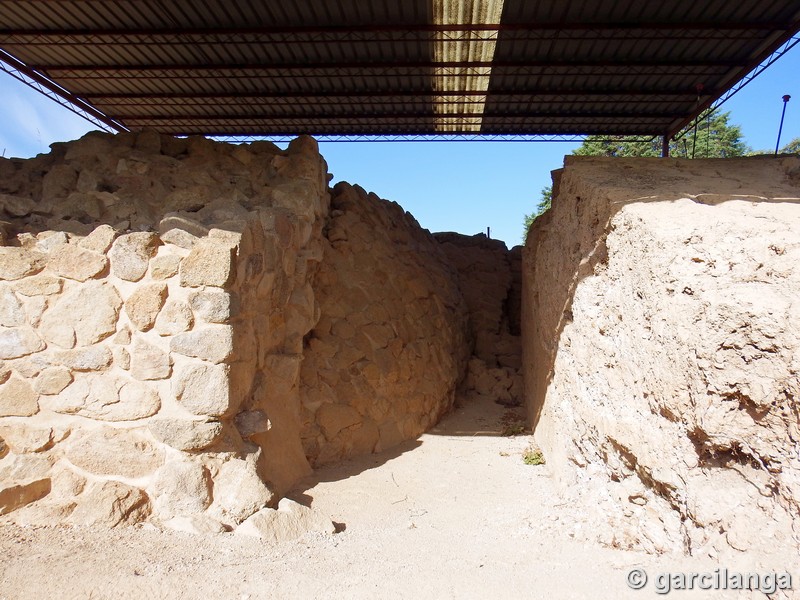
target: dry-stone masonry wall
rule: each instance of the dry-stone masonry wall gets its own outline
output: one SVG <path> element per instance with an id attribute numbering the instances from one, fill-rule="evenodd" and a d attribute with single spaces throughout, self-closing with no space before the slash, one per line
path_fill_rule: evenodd
<path id="1" fill-rule="evenodd" d="M 520 315 L 521 293 L 521 247 L 515 247 L 510 252 L 502 241 L 489 239 L 483 234 L 468 236 L 448 232 L 434 234 L 448 260 L 456 270 L 458 285 L 469 309 L 469 327 L 473 349 L 462 391 L 467 397 L 475 395 L 491 398 L 497 402 L 509 406 L 518 406 L 524 401 L 521 369 Z"/>
<path id="2" fill-rule="evenodd" d="M 341 183 L 332 190 L 331 215 L 325 234 L 324 255 L 315 283 L 322 317 L 307 338 L 307 348 L 302 366 L 304 442 L 306 453 L 316 465 L 350 456 L 386 449 L 405 439 L 414 438 L 434 424 L 452 404 L 469 356 L 466 306 L 457 287 L 456 276 L 433 237 L 396 203 L 384 201 L 360 188 Z"/>
<path id="3" fill-rule="evenodd" d="M 239 530 L 250 535 L 293 535 L 305 526 L 327 531 L 330 523 L 280 496 L 311 468 L 308 462 L 384 447 L 418 434 L 452 404 L 452 390 L 463 375 L 465 310 L 438 260 L 412 256 L 435 245 L 403 211 L 348 187 L 336 192 L 337 211 L 330 213 L 326 166 L 311 138 L 297 138 L 285 152 L 266 142 L 237 147 L 197 138 L 179 139 L 147 133 L 117 135 L 92 134 L 30 160 L 0 159 L 0 365 L 0 513 L 19 522 L 61 522 L 115 526 L 146 520 L 189 531 Z M 364 386 L 374 384 L 376 407 Z M 421 377 L 412 392 L 409 377 Z"/>
<path id="4" fill-rule="evenodd" d="M 532 226 L 524 256 L 523 332 L 526 393 L 536 436 L 551 469 L 575 504 L 575 523 L 561 526 L 609 545 L 658 552 L 674 550 L 721 557 L 743 551 L 772 554 L 771 569 L 790 568 L 800 545 L 800 427 L 800 379 L 800 161 L 798 157 L 698 161 L 571 158 L 556 181 L 553 208 Z"/>

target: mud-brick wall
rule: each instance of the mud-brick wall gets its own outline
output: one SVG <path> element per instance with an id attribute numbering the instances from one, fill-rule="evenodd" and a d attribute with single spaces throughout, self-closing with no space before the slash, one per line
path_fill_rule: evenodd
<path id="1" fill-rule="evenodd" d="M 549 467 L 575 505 L 575 523 L 562 526 L 612 546 L 659 552 L 674 550 L 722 558 L 746 551 L 769 559 L 773 569 L 788 568 L 798 549 L 800 467 L 798 418 L 800 319 L 800 159 L 787 157 L 726 160 L 570 159 L 555 181 L 553 207 L 531 227 L 524 256 L 523 333 L 525 384 L 531 419 Z"/>
<path id="2" fill-rule="evenodd" d="M 0 508 L 20 522 L 60 522 L 114 525 L 147 519 L 190 530 L 217 530 L 233 527 L 263 507 L 274 504 L 289 485 L 310 470 L 300 443 L 298 381 L 304 336 L 319 316 L 310 282 L 322 254 L 319 239 L 328 210 L 327 170 L 313 140 L 300 137 L 284 153 L 268 142 L 236 147 L 199 138 L 179 139 L 144 133 L 115 136 L 93 133 L 74 143 L 54 145 L 52 153 L 29 160 L 0 160 L 0 205 L 5 215 L 0 261 Z"/>
<path id="3" fill-rule="evenodd" d="M 386 449 L 403 440 L 416 437 L 437 422 L 452 405 L 469 356 L 467 308 L 459 290 L 456 275 L 434 238 L 396 203 L 384 201 L 358 187 L 340 183 L 332 191 L 330 218 L 325 231 L 324 254 L 315 283 L 321 317 L 306 341 L 305 359 L 302 365 L 303 443 L 313 464 L 322 464 L 346 457 Z"/>

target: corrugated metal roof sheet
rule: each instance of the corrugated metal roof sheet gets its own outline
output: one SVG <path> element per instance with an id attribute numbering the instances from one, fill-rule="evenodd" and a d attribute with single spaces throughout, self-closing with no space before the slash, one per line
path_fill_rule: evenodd
<path id="1" fill-rule="evenodd" d="M 663 134 L 675 130 L 719 96 L 800 29 L 800 3 L 795 0 L 739 0 L 641 2 L 637 0 L 417 0 L 402 2 L 356 0 L 275 2 L 248 0 L 159 1 L 155 0 L 34 2 L 0 0 L 0 47 L 17 68 L 62 87 L 65 96 L 93 107 L 113 122 L 132 129 L 148 127 L 171 134 L 266 135 L 273 134 L 433 134 L 438 133 L 537 134 L 548 133 Z"/>

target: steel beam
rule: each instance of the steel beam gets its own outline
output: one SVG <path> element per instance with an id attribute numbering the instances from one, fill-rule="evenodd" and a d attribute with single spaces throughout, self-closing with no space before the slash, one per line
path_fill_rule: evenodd
<path id="1" fill-rule="evenodd" d="M 413 111 L 409 112 L 379 113 L 323 113 L 269 114 L 265 113 L 247 114 L 197 114 L 166 115 L 162 114 L 150 115 L 115 114 L 110 117 L 129 123 L 144 121 L 152 122 L 215 121 L 282 121 L 293 120 L 318 121 L 333 120 L 350 121 L 396 119 L 429 119 L 433 118 L 456 119 L 482 118 L 487 119 L 561 119 L 565 120 L 580 119 L 623 119 L 630 118 L 662 120 L 674 118 L 684 113 L 587 112 L 529 112 L 525 111 L 515 112 L 461 112 L 445 113 Z"/>
<path id="2" fill-rule="evenodd" d="M 676 31 L 685 30 L 707 30 L 746 31 L 759 30 L 786 31 L 791 28 L 787 23 L 776 21 L 750 22 L 746 21 L 660 22 L 609 22 L 573 23 L 551 22 L 518 23 L 456 24 L 404 24 L 325 26 L 232 27 L 206 28 L 105 28 L 91 29 L 69 28 L 0 28 L 1 36 L 81 36 L 110 37 L 129 35 L 142 37 L 155 36 L 186 36 L 193 37 L 211 35 L 337 34 L 346 35 L 354 33 L 461 32 L 568 31 L 617 30 L 625 31 L 638 30 Z"/>
<path id="3" fill-rule="evenodd" d="M 20 73 L 24 78 L 16 77 L 24 83 L 32 87 L 38 86 L 43 89 L 36 90 L 41 92 L 46 89 L 46 95 L 53 95 L 57 99 L 61 99 L 66 101 L 75 108 L 69 108 L 75 113 L 93 123 L 100 123 L 110 128 L 114 131 L 125 131 L 125 127 L 118 123 L 90 104 L 60 86 L 43 75 L 32 70 L 26 65 L 4 51 L 0 49 L 0 60 L 14 70 Z"/>
<path id="4" fill-rule="evenodd" d="M 746 64 L 730 71 L 717 83 L 717 89 L 724 91 L 715 93 L 699 104 L 695 110 L 688 116 L 672 123 L 668 133 L 671 138 L 695 120 L 702 117 L 709 110 L 719 106 L 750 82 L 754 77 L 782 55 L 800 42 L 800 19 L 792 24 L 789 33 L 775 36 L 764 44 L 753 59 Z M 751 76 L 747 76 L 756 70 L 757 72 Z M 742 84 L 737 86 L 736 82 Z"/>
<path id="5" fill-rule="evenodd" d="M 553 90 L 534 90 L 528 91 L 494 90 L 484 91 L 476 90 L 446 91 L 438 92 L 430 89 L 420 90 L 377 91 L 371 90 L 354 90 L 346 92 L 332 90 L 320 92 L 298 91 L 276 92 L 229 92 L 188 94 L 184 93 L 80 93 L 81 97 L 88 100 L 177 100 L 257 100 L 304 99 L 340 101 L 338 99 L 353 99 L 358 98 L 381 99 L 387 98 L 482 97 L 487 96 L 490 100 L 500 101 L 506 98 L 536 98 L 569 96 L 574 97 L 598 97 L 621 96 L 632 98 L 638 96 L 657 96 L 665 98 L 669 101 L 677 99 L 696 100 L 696 93 L 694 89 L 683 91 L 650 89 L 646 90 L 631 88 L 621 89 L 596 90 L 571 88 Z M 712 90 L 703 90 L 707 94 L 712 94 Z M 623 101 L 635 101 L 630 98 Z"/>
<path id="6" fill-rule="evenodd" d="M 229 71 L 277 71 L 367 69 L 462 69 L 532 68 L 617 67 L 691 68 L 698 67 L 742 67 L 742 61 L 732 60 L 669 60 L 637 59 L 623 62 L 607 59 L 577 59 L 566 61 L 562 60 L 482 61 L 387 61 L 313 62 L 291 63 L 189 64 L 184 63 L 115 65 L 109 64 L 57 64 L 39 63 L 29 64 L 28 68 L 55 74 L 61 72 L 113 72 L 128 73 L 158 71 L 224 72 Z"/>

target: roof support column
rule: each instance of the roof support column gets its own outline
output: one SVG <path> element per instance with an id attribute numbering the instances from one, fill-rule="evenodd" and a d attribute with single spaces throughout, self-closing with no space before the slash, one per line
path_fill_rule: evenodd
<path id="1" fill-rule="evenodd" d="M 670 150 L 669 146 L 670 138 L 669 134 L 665 134 L 662 139 L 662 150 L 661 154 L 662 158 L 668 158 L 670 155 Z"/>

